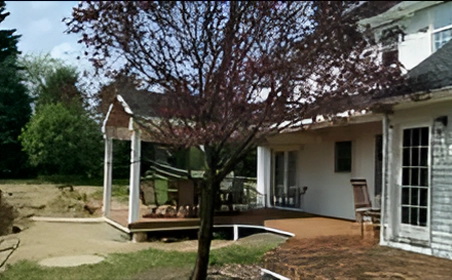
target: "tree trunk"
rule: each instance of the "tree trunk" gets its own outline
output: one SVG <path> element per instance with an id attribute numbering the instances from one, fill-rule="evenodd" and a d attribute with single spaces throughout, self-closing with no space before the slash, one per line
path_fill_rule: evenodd
<path id="1" fill-rule="evenodd" d="M 196 280 L 206 280 L 209 261 L 209 255 L 212 237 L 213 229 L 214 207 L 215 197 L 219 187 L 219 183 L 215 179 L 213 174 L 209 174 L 207 180 L 203 182 L 201 187 L 200 210 L 200 226 L 198 242 L 198 249 L 196 263 L 191 279 Z"/>

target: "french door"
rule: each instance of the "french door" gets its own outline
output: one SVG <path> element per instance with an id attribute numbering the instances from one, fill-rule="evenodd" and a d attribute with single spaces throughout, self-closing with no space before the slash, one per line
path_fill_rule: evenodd
<path id="1" fill-rule="evenodd" d="M 426 239 L 428 236 L 429 214 L 430 170 L 429 171 L 430 139 L 429 127 L 416 127 L 403 129 L 402 134 L 402 162 L 401 171 L 400 210 L 400 227 L 402 236 L 417 239 Z"/>
<path id="2" fill-rule="evenodd" d="M 297 188 L 296 170 L 297 162 L 297 151 L 287 151 L 285 152 L 274 152 L 273 183 L 273 195 L 272 199 L 273 205 L 277 206 L 288 207 L 298 207 L 299 205 L 296 188 Z"/>

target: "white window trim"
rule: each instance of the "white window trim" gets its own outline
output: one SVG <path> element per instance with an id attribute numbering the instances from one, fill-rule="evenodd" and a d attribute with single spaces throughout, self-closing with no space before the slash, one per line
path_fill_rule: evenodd
<path id="1" fill-rule="evenodd" d="M 432 25 L 432 30 L 430 38 L 431 42 L 431 46 L 432 52 L 433 53 L 437 51 L 437 49 L 435 49 L 435 42 L 434 38 L 435 34 L 451 29 L 452 29 L 452 24 L 447 26 L 442 27 L 437 29 L 433 29 L 433 22 Z"/>
<path id="2" fill-rule="evenodd" d="M 399 237 L 420 240 L 430 242 L 431 216 L 431 197 L 432 193 L 431 182 L 431 161 L 432 145 L 431 147 L 432 139 L 432 124 L 433 120 L 429 121 L 414 123 L 400 125 L 399 129 L 400 137 L 398 145 L 400 154 L 399 159 L 397 170 L 397 188 L 396 192 L 397 196 L 397 224 L 399 229 L 398 232 Z M 428 127 L 429 131 L 428 160 L 428 184 L 429 188 L 428 195 L 427 220 L 427 225 L 424 227 L 405 224 L 401 222 L 401 208 L 402 175 L 402 171 L 403 157 L 402 153 L 403 149 L 403 131 L 406 129 L 419 128 L 422 127 Z"/>

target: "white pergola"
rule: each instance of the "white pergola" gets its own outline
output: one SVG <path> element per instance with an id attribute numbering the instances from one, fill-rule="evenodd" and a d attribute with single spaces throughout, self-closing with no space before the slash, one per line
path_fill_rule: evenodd
<path id="1" fill-rule="evenodd" d="M 146 100 L 141 97 L 147 97 L 144 92 L 135 91 L 128 94 L 128 99 L 132 100 L 128 102 L 120 95 L 117 95 L 115 100 L 110 106 L 102 127 L 105 143 L 104 171 L 103 212 L 103 216 L 108 217 L 111 210 L 112 184 L 113 148 L 113 140 L 131 140 L 130 174 L 128 223 L 130 224 L 139 220 L 140 172 L 141 150 L 141 141 L 153 142 L 151 137 L 140 129 L 134 120 L 134 112 L 129 104 L 140 104 L 139 99 Z"/>

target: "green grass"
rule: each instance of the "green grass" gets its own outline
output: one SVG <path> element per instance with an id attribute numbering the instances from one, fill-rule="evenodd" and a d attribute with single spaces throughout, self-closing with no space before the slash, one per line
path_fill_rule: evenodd
<path id="1" fill-rule="evenodd" d="M 112 254 L 107 257 L 105 261 L 94 265 L 87 265 L 71 268 L 45 268 L 38 265 L 37 263 L 29 261 L 23 261 L 9 267 L 4 273 L 0 274 L 0 279 L 9 280 L 28 279 L 26 280 L 41 279 L 119 279 L 158 279 L 162 278 L 158 274 L 165 276 L 172 275 L 172 273 L 183 271 L 183 275 L 187 275 L 190 271 L 196 259 L 196 253 L 192 252 L 160 251 L 162 250 L 149 249 L 147 250 L 125 254 Z M 257 245 L 259 246 L 233 245 L 218 249 L 212 250 L 210 260 L 211 265 L 221 265 L 233 263 L 240 264 L 261 264 L 264 253 L 276 247 L 279 242 L 268 242 Z M 180 279 L 180 273 L 179 276 L 175 279 Z"/>
<path id="2" fill-rule="evenodd" d="M 116 198 L 117 200 L 121 202 L 125 202 L 128 201 L 129 197 L 128 190 L 128 186 L 126 185 L 112 185 L 112 197 Z M 91 196 L 91 197 L 95 199 L 99 199 L 99 200 L 103 198 L 103 188 L 100 188 L 94 192 Z"/>

